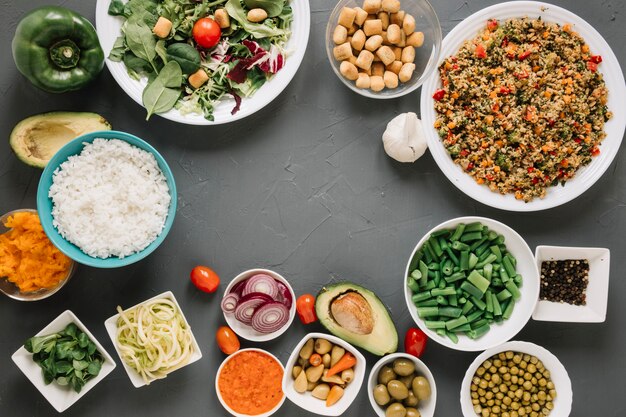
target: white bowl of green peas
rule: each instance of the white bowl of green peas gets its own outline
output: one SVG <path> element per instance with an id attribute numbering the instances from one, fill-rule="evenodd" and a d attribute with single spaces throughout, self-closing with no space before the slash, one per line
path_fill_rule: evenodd
<path id="1" fill-rule="evenodd" d="M 404 278 L 404 290 L 407 307 L 416 324 L 433 340 L 452 349 L 466 351 L 481 351 L 501 344 L 509 340 L 523 328 L 530 318 L 538 300 L 539 292 L 539 275 L 533 255 L 528 245 L 520 235 L 508 226 L 492 219 L 480 217 L 459 217 L 442 223 L 431 230 L 418 242 L 409 259 Z"/>

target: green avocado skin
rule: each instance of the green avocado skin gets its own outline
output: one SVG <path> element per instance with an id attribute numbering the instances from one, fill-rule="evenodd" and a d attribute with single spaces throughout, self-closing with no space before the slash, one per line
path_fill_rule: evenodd
<path id="1" fill-rule="evenodd" d="M 392 319 L 387 309 L 383 303 L 375 293 L 355 283 L 345 281 L 326 286 L 321 289 L 316 298 L 316 313 L 320 322 L 329 332 L 351 344 L 362 348 L 375 355 L 382 356 L 389 353 L 393 353 L 397 351 L 398 339 L 398 335 Z M 363 296 L 374 311 L 377 318 L 372 334 L 364 336 L 355 334 L 341 327 L 332 316 L 330 309 L 330 305 L 336 298 L 345 293 L 351 291 L 356 292 Z"/>
<path id="2" fill-rule="evenodd" d="M 92 24 L 85 18 L 73 11 L 62 7 L 52 6 L 44 6 L 31 11 L 22 18 L 17 27 L 12 43 L 13 58 L 18 69 L 32 84 L 41 89 L 49 92 L 58 93 L 80 89 L 96 78 L 103 68 L 104 56 L 97 34 Z M 60 66 L 56 64 L 66 58 L 59 54 L 59 45 L 73 45 L 63 50 L 70 49 L 74 52 L 72 60 L 64 63 Z"/>

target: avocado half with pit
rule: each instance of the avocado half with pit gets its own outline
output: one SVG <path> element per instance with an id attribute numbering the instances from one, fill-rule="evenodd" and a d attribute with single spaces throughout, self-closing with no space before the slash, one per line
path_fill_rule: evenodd
<path id="1" fill-rule="evenodd" d="M 110 123 L 99 114 L 86 112 L 52 112 L 35 115 L 24 119 L 15 126 L 10 136 L 10 146 L 20 160 L 31 166 L 43 169 L 55 153 L 67 143 L 79 136 L 91 132 L 111 129 Z"/>
<path id="2" fill-rule="evenodd" d="M 398 344 L 398 337 L 396 329 L 387 309 L 380 299 L 371 291 L 359 285 L 349 282 L 342 282 L 322 288 L 316 299 L 316 313 L 322 325 L 333 334 L 352 344 L 379 356 L 395 352 Z"/>

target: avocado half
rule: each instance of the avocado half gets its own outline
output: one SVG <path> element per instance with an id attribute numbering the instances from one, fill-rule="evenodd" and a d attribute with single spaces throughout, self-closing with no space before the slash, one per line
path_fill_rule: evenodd
<path id="1" fill-rule="evenodd" d="M 86 112 L 51 112 L 35 115 L 24 119 L 15 126 L 10 136 L 10 146 L 20 160 L 31 166 L 43 169 L 55 153 L 64 145 L 77 137 L 90 132 L 105 130 L 111 130 L 111 124 L 99 114 Z"/>
<path id="2" fill-rule="evenodd" d="M 349 282 L 341 282 L 324 287 L 317 296 L 315 306 L 317 315 L 322 325 L 333 334 L 350 343 L 366 350 L 375 355 L 382 356 L 396 351 L 398 344 L 398 335 L 394 324 L 387 309 L 380 299 L 371 291 L 359 285 Z"/>

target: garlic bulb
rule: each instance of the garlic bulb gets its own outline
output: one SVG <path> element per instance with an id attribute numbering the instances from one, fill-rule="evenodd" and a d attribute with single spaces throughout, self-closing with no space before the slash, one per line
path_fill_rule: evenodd
<path id="1" fill-rule="evenodd" d="M 413 162 L 423 155 L 427 148 L 427 144 L 422 127 L 422 123 L 415 113 L 410 112 L 400 114 L 389 122 L 385 131 L 382 136 L 385 152 L 392 158 L 400 162 Z"/>

